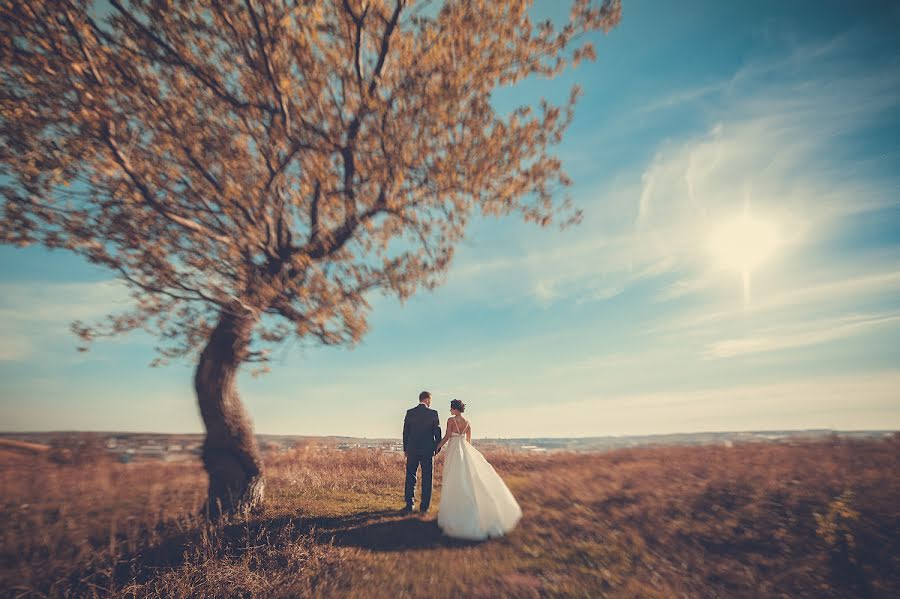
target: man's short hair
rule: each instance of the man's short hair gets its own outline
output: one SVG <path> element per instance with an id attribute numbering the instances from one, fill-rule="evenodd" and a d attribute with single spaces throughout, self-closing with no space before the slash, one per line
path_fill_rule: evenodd
<path id="1" fill-rule="evenodd" d="M 431 393 L 427 391 L 422 391 L 419 395 L 419 401 L 421 402 L 431 398 Z"/>

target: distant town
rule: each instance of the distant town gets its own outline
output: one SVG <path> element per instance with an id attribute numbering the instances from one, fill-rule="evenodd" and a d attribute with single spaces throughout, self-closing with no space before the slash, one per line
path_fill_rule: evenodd
<path id="1" fill-rule="evenodd" d="M 739 443 L 789 443 L 830 438 L 849 439 L 869 439 L 886 438 L 899 433 L 886 430 L 876 431 L 787 430 L 780 431 L 713 432 L 632 436 L 616 436 L 565 438 L 499 438 L 473 439 L 473 444 L 483 450 L 503 449 L 518 452 L 542 453 L 553 452 L 601 452 L 624 448 L 676 445 L 717 445 L 729 447 Z M 75 450 L 90 446 L 96 451 L 105 451 L 123 463 L 152 460 L 173 461 L 198 459 L 203 441 L 203 434 L 181 434 L 69 431 L 51 431 L 47 432 L 0 432 L 0 447 L 36 450 L 58 448 Z M 261 451 L 266 454 L 302 448 L 309 450 L 367 450 L 402 454 L 402 442 L 398 439 L 374 439 L 332 436 L 327 437 L 259 434 L 257 438 Z"/>

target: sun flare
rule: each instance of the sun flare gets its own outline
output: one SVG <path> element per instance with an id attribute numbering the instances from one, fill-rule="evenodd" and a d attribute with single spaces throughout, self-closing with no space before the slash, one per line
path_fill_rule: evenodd
<path id="1" fill-rule="evenodd" d="M 779 240 L 776 228 L 773 223 L 752 216 L 745 210 L 740 216 L 724 221 L 712 231 L 709 245 L 712 256 L 719 267 L 740 273 L 743 280 L 745 301 L 749 301 L 749 285 L 751 273 L 772 256 L 779 246 Z"/>

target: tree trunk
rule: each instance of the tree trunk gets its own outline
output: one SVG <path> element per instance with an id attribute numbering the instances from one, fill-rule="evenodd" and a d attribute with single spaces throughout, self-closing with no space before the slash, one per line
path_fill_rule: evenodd
<path id="1" fill-rule="evenodd" d="M 264 481 L 260 456 L 251 421 L 236 391 L 236 377 L 238 368 L 245 357 L 256 318 L 236 304 L 233 308 L 223 310 L 207 345 L 201 354 L 195 375 L 195 388 L 202 417 L 207 432 L 202 451 L 202 459 L 209 477 L 208 500 L 203 511 L 210 519 L 217 519 L 224 514 L 246 513 L 250 510 L 261 506 L 264 492 Z"/>

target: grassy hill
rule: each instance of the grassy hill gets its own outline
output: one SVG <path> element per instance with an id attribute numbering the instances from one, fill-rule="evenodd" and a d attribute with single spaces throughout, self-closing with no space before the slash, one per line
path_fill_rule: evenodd
<path id="1" fill-rule="evenodd" d="M 498 451 L 486 455 L 507 482 L 525 511 L 521 525 L 506 538 L 467 544 L 442 537 L 435 521 L 441 471 L 438 461 L 434 507 L 428 517 L 402 517 L 395 511 L 402 506 L 402 456 L 374 451 L 295 450 L 267 456 L 267 504 L 263 513 L 227 524 L 205 525 L 193 515 L 205 495 L 205 475 L 197 462 L 117 464 L 96 453 L 63 465 L 43 456 L 0 447 L 0 587 L 7 596 L 218 597 L 733 597 L 900 597 L 900 436 L 885 441 L 833 440 L 787 444 L 625 449 L 603 454 L 527 454 Z"/>

